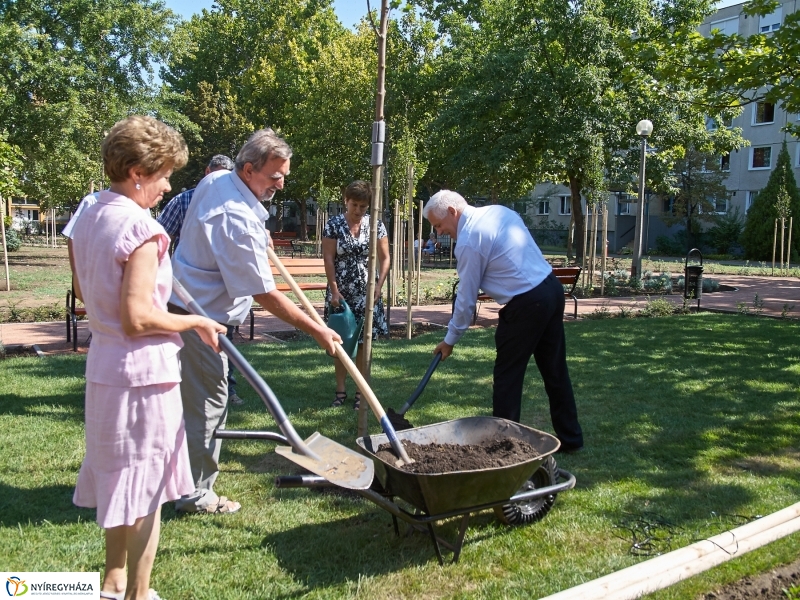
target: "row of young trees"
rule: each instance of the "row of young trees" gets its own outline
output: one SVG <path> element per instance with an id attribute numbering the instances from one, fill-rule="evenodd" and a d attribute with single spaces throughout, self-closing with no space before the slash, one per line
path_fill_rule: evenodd
<path id="1" fill-rule="evenodd" d="M 706 127 L 707 116 L 722 124 L 751 99 L 730 93 L 738 84 L 731 72 L 747 69 L 747 86 L 760 87 L 750 64 L 728 58 L 736 47 L 757 57 L 756 41 L 720 36 L 705 40 L 695 31 L 714 6 L 711 0 L 417 0 L 396 8 L 389 32 L 386 87 L 387 153 L 387 199 L 404 196 L 407 163 L 413 163 L 424 194 L 446 186 L 501 202 L 517 200 L 543 179 L 569 184 L 578 233 L 582 235 L 580 197 L 603 198 L 608 190 L 635 191 L 639 141 L 632 129 L 644 117 L 654 122 L 653 153 L 648 159 L 648 189 L 676 195 L 680 215 L 691 217 L 706 196 L 682 193 L 692 159 L 724 154 L 743 145 L 737 130 Z M 339 24 L 329 0 L 288 0 L 278 3 L 255 0 L 218 0 L 212 8 L 183 23 L 158 0 L 0 0 L 0 128 L 25 159 L 17 172 L 23 193 L 39 199 L 42 207 L 73 205 L 100 176 L 99 146 L 105 130 L 130 111 L 151 113 L 181 130 L 190 146 L 190 165 L 173 177 L 174 190 L 194 186 L 208 157 L 218 152 L 232 155 L 254 129 L 268 125 L 283 132 L 296 152 L 284 197 L 304 203 L 306 198 L 324 199 L 354 178 L 368 178 L 377 66 L 375 34 L 368 20 L 352 31 Z M 152 65 L 161 65 L 158 88 Z M 781 74 L 768 82 L 781 87 Z M 788 102 L 792 94 L 774 97 Z"/>

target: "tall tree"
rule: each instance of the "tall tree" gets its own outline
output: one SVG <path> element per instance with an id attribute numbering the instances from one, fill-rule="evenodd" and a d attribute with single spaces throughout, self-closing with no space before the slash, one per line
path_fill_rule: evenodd
<path id="1" fill-rule="evenodd" d="M 91 180 L 98 182 L 102 177 L 99 149 L 104 133 L 121 117 L 135 109 L 155 112 L 156 106 L 149 86 L 153 62 L 162 55 L 174 17 L 161 0 L 70 0 L 62 3 L 49 0 L 2 0 L 0 4 L 0 91 L 0 121 L 8 130 L 9 140 L 20 148 L 25 157 L 22 179 L 23 192 L 39 201 L 41 208 L 73 205 L 85 194 Z"/>
<path id="2" fill-rule="evenodd" d="M 737 34 L 725 35 L 718 31 L 706 39 L 687 65 L 694 77 L 700 79 L 715 93 L 708 100 L 710 105 L 720 107 L 745 105 L 762 99 L 779 105 L 789 113 L 800 113 L 800 10 L 783 16 L 782 22 L 777 30 L 745 37 Z M 781 4 L 776 0 L 749 0 L 742 9 L 746 17 L 756 18 L 773 13 Z M 787 129 L 796 134 L 800 133 L 800 125 L 796 122 L 788 125 Z"/>
<path id="3" fill-rule="evenodd" d="M 667 3 L 645 0 L 608 3 L 601 0 L 444 0 L 424 3 L 452 41 L 444 59 L 443 78 L 449 86 L 433 132 L 450 155 L 440 156 L 429 172 L 452 174 L 456 185 L 472 193 L 482 188 L 485 195 L 510 199 L 541 179 L 567 184 L 572 192 L 572 211 L 576 219 L 576 234 L 581 237 L 583 228 L 581 197 L 598 188 L 598 171 L 622 189 L 636 189 L 639 141 L 633 130 L 638 119 L 649 118 L 654 124 L 653 145 L 659 150 L 648 159 L 648 186 L 669 190 L 673 162 L 683 156 L 688 148 L 712 146 L 721 153 L 735 142 L 736 132 L 706 130 L 705 109 L 693 101 L 703 89 L 685 77 L 677 64 L 685 64 L 699 40 L 691 34 L 712 8 L 709 1 L 679 0 Z M 593 168 L 599 148 L 605 168 Z"/>
<path id="4" fill-rule="evenodd" d="M 748 211 L 741 242 L 744 249 L 746 258 L 756 260 L 769 260 L 772 256 L 775 220 L 781 217 L 800 217 L 800 196 L 793 170 L 786 142 L 784 141 L 775 166 L 765 187 L 758 193 Z M 793 236 L 792 245 L 789 253 L 794 261 L 800 253 L 800 236 Z M 781 200 L 788 195 L 788 206 L 781 206 Z"/>
<path id="5" fill-rule="evenodd" d="M 710 155 L 691 148 L 675 163 L 676 191 L 670 195 L 672 202 L 672 212 L 663 214 L 662 218 L 667 225 L 682 224 L 686 229 L 687 251 L 693 247 L 698 246 L 704 223 L 711 224 L 717 221 L 717 211 L 718 203 L 727 201 L 729 193 L 724 183 L 727 174 L 721 170 L 719 156 Z"/>

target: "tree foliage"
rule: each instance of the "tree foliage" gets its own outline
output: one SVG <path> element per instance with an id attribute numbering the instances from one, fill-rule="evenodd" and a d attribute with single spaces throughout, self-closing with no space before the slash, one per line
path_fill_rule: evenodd
<path id="1" fill-rule="evenodd" d="M 420 2 L 428 15 L 439 20 L 441 32 L 451 40 L 442 55 L 440 105 L 432 130 L 431 179 L 471 193 L 484 195 L 495 201 L 515 199 L 543 180 L 567 184 L 571 190 L 577 237 L 583 234 L 581 195 L 599 197 L 608 185 L 631 192 L 638 188 L 639 139 L 634 132 L 636 122 L 646 117 L 655 124 L 651 144 L 657 149 L 648 159 L 648 188 L 665 192 L 676 189 L 675 163 L 684 157 L 689 148 L 721 153 L 742 144 L 739 132 L 722 128 L 710 130 L 706 127 L 706 108 L 697 101 L 706 96 L 704 86 L 687 76 L 683 67 L 701 40 L 694 30 L 713 9 L 711 1 L 679 0 L 667 3 L 648 0 L 609 2 L 601 0 L 446 0 Z"/>
<path id="2" fill-rule="evenodd" d="M 38 200 L 42 208 L 74 205 L 87 191 L 92 180 L 99 183 L 102 178 L 99 149 L 104 133 L 120 118 L 133 111 L 155 112 L 158 104 L 149 87 L 151 63 L 162 55 L 174 16 L 160 0 L 67 0 L 59 2 L 48 0 L 3 0 L 0 4 L 0 121 L 7 128 L 10 142 L 19 147 L 25 159 L 21 176 L 22 192 Z"/>
<path id="3" fill-rule="evenodd" d="M 765 100 L 781 106 L 787 113 L 800 113 L 800 39 L 800 10 L 783 16 L 780 28 L 767 34 L 761 33 L 747 37 L 736 34 L 726 35 L 718 31 L 704 41 L 697 53 L 690 58 L 690 72 L 699 79 L 703 79 L 714 95 L 708 101 L 717 107 L 740 106 L 760 100 Z M 756 18 L 771 14 L 781 5 L 777 0 L 751 0 L 743 6 L 743 12 L 747 17 Z M 787 129 L 795 133 L 800 133 L 798 123 L 788 124 Z"/>
<path id="4" fill-rule="evenodd" d="M 675 162 L 676 192 L 671 196 L 673 209 L 671 214 L 665 214 L 661 217 L 667 225 L 682 224 L 686 229 L 687 250 L 700 244 L 700 237 L 704 223 L 709 224 L 717 222 L 717 203 L 727 201 L 729 193 L 724 183 L 727 173 L 721 171 L 719 157 L 689 148 L 683 158 Z"/>
<path id="5" fill-rule="evenodd" d="M 785 140 L 766 186 L 756 196 L 748 211 L 742 238 L 742 243 L 746 258 L 756 260 L 770 260 L 772 256 L 775 223 L 776 219 L 800 216 L 800 196 Z M 800 236 L 793 235 L 790 254 L 795 260 L 800 252 Z M 781 198 L 789 199 L 783 201 L 785 206 L 780 210 Z M 780 231 L 778 231 L 778 241 L 780 244 Z M 777 227 L 780 229 L 780 220 Z"/>

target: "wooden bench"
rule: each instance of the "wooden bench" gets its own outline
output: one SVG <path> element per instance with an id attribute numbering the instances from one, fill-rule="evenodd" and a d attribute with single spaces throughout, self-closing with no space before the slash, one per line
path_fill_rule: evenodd
<path id="1" fill-rule="evenodd" d="M 578 299 L 574 294 L 575 289 L 579 280 L 581 270 L 581 266 L 573 266 L 569 267 L 553 267 L 552 272 L 564 287 L 564 291 L 565 297 L 573 300 L 574 304 L 574 309 L 573 318 L 577 319 Z M 480 303 L 485 302 L 493 302 L 494 298 L 486 294 L 479 294 L 473 317 L 473 325 L 476 324 Z M 458 279 L 453 286 L 453 295 L 452 308 L 454 309 L 457 293 Z"/>
<path id="2" fill-rule="evenodd" d="M 288 258 L 281 261 L 292 277 L 325 277 L 325 270 L 323 258 Z M 302 291 L 325 291 L 327 288 L 327 280 L 321 282 L 301 281 L 297 281 L 298 285 Z M 250 312 L 250 340 L 254 339 L 254 309 L 259 310 L 254 306 Z M 276 282 L 276 289 L 284 293 L 291 293 L 291 288 L 289 284 Z M 273 265 L 271 270 L 274 278 L 278 279 L 281 275 L 277 268 Z"/>
<path id="3" fill-rule="evenodd" d="M 296 240 L 297 236 L 296 232 L 275 232 L 270 234 L 272 239 L 274 248 L 276 253 L 283 254 L 287 252 L 294 258 L 294 254 L 298 249 L 296 245 Z"/>

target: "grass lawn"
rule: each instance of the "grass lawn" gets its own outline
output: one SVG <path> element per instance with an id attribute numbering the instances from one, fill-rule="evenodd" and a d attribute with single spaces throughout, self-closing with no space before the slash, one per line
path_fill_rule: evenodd
<path id="1" fill-rule="evenodd" d="M 473 515 L 459 564 L 439 566 L 427 535 L 395 538 L 390 515 L 372 503 L 347 493 L 274 488 L 274 476 L 296 472 L 294 465 L 275 455 L 271 442 L 225 441 L 217 491 L 242 502 L 240 514 L 216 517 L 177 517 L 171 505 L 164 506 L 162 537 L 151 584 L 168 600 L 292 598 L 538 598 L 645 560 L 631 553 L 631 534 L 624 526 L 638 519 L 649 523 L 669 522 L 671 541 L 661 540 L 657 550 L 676 549 L 795 503 L 800 495 L 800 397 L 798 393 L 800 325 L 787 321 L 706 313 L 657 319 L 578 321 L 567 325 L 569 363 L 586 440 L 584 452 L 559 458 L 560 465 L 577 476 L 576 489 L 560 494 L 552 511 L 539 524 L 507 528 L 490 511 Z M 64 355 L 47 358 L 8 358 L 0 363 L 0 522 L 1 571 L 98 571 L 104 560 L 102 534 L 94 521 L 95 511 L 75 508 L 70 500 L 83 452 L 83 356 Z M 334 391 L 333 364 L 313 343 L 242 346 L 243 352 L 273 388 L 302 437 L 316 431 L 353 447 L 356 414 L 348 408 L 328 408 Z M 472 330 L 466 335 L 451 358 L 441 365 L 407 418 L 417 425 L 491 412 L 492 330 Z M 418 383 L 442 334 L 429 334 L 410 340 L 376 342 L 372 387 L 385 407 L 399 408 Z M 799 557 L 800 536 L 793 535 L 652 596 L 691 599 L 719 585 Z M 246 384 L 238 390 L 247 403 L 231 410 L 229 429 L 277 430 L 260 401 Z M 522 423 L 551 432 L 546 398 L 537 371 L 532 367 L 526 384 Z M 447 537 L 457 534 L 457 521 L 443 525 Z M 380 430 L 371 416 L 371 432 Z"/>

